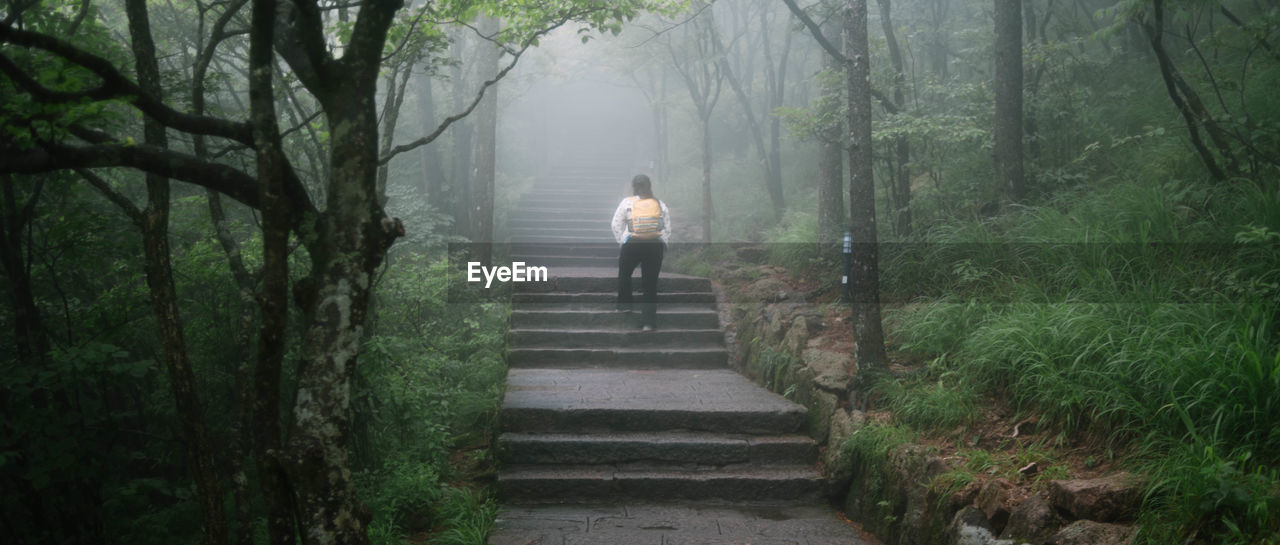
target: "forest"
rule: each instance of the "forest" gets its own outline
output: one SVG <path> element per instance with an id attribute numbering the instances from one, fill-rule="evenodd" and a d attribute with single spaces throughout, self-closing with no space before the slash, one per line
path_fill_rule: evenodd
<path id="1" fill-rule="evenodd" d="M 187 0 L 7 0 L 0 8 L 0 347 L 0 531 L 10 543 L 486 543 L 499 509 L 494 448 L 507 368 L 511 301 L 459 288 L 467 261 L 503 262 L 522 226 L 514 219 L 548 171 L 590 158 L 618 157 L 619 187 L 643 171 L 673 214 L 673 245 L 664 270 L 730 281 L 776 274 L 805 287 L 808 298 L 840 315 L 856 369 L 849 404 L 880 417 L 834 447 L 866 457 L 912 440 L 960 445 L 959 465 L 936 485 L 954 491 L 997 471 L 996 454 L 962 446 L 991 413 L 1035 420 L 1044 440 L 1009 457 L 1080 460 L 1080 467 L 1130 471 L 1145 476 L 1133 543 L 1280 544 L 1280 94 L 1280 2 L 1263 0 Z M 745 249 L 764 249 L 757 268 L 743 274 Z"/>

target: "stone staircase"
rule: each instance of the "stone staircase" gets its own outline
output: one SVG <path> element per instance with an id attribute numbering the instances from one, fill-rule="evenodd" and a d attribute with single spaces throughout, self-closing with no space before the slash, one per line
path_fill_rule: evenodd
<path id="1" fill-rule="evenodd" d="M 816 444 L 802 433 L 807 409 L 760 387 L 728 368 L 728 357 L 710 280 L 664 272 L 659 281 L 658 330 L 640 332 L 639 315 L 615 312 L 617 252 L 608 226 L 613 210 L 628 190 L 630 175 L 601 161 L 556 169 L 554 175 L 541 178 L 511 218 L 510 260 L 549 267 L 550 282 L 519 284 L 513 296 L 507 389 L 500 416 L 499 458 L 502 464 L 498 479 L 503 500 L 507 505 L 651 502 L 752 502 L 770 504 L 815 504 L 824 498 L 824 481 L 815 469 Z"/>

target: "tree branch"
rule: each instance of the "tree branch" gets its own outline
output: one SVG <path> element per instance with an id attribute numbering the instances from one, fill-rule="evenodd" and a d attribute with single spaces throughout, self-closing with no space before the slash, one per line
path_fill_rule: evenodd
<path id="1" fill-rule="evenodd" d="M 83 168 L 75 168 L 74 170 L 91 185 L 101 193 L 109 200 L 115 204 L 138 226 L 142 226 L 145 220 L 142 210 L 126 197 L 111 187 L 110 183 L 90 170 Z"/>
<path id="2" fill-rule="evenodd" d="M 820 28 L 795 2 L 795 0 L 783 0 L 794 15 L 803 23 L 810 33 L 823 49 L 834 58 L 838 60 L 843 64 L 847 64 L 851 61 L 836 46 L 825 37 Z"/>
<path id="3" fill-rule="evenodd" d="M 171 108 L 155 97 L 145 92 L 135 83 L 121 74 L 111 61 L 83 50 L 70 43 L 55 37 L 0 25 L 0 41 L 43 50 L 63 58 L 92 72 L 103 80 L 103 85 L 85 95 L 95 99 L 116 98 L 125 99 L 146 115 L 170 128 L 184 132 L 222 137 L 252 146 L 252 136 L 248 123 L 188 114 Z"/>
<path id="4" fill-rule="evenodd" d="M 0 153 L 0 173 L 15 173 L 32 174 L 62 170 L 113 167 L 130 167 L 184 181 L 218 191 L 251 207 L 258 208 L 259 199 L 256 179 L 230 166 L 202 160 L 195 156 L 145 145 L 101 144 L 85 146 L 73 146 L 55 143 L 44 143 L 23 153 Z"/>
<path id="5" fill-rule="evenodd" d="M 516 65 L 520 58 L 538 38 L 561 26 L 570 20 L 570 16 L 565 16 L 546 28 L 535 33 L 527 39 L 520 49 L 511 53 L 512 59 L 500 72 L 491 79 L 484 82 L 476 95 L 466 109 L 445 119 L 433 132 L 412 142 L 397 146 L 379 160 L 379 165 L 386 164 L 397 155 L 417 148 L 430 143 L 440 136 L 452 124 L 466 117 L 476 108 L 483 98 L 486 90 L 506 76 Z"/>

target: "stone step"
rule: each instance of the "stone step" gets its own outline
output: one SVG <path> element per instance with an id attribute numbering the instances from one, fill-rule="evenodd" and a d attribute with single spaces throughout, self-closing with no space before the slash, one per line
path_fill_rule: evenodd
<path id="1" fill-rule="evenodd" d="M 608 232 L 600 232 L 591 234 L 559 234 L 517 233 L 511 235 L 511 245 L 516 246 L 539 246 L 538 251 L 532 252 L 520 251 L 521 255 L 581 257 L 581 256 L 564 255 L 563 251 L 578 246 L 588 246 L 588 244 L 613 244 L 613 256 L 615 261 L 618 256 L 618 244 L 613 242 L 613 234 Z M 588 264 L 571 266 L 598 266 L 592 262 Z"/>
<path id="2" fill-rule="evenodd" d="M 816 461 L 817 448 L 813 440 L 807 436 L 795 434 L 770 436 L 758 436 L 667 431 L 658 432 L 604 433 L 599 434 L 521 433 L 503 433 L 498 439 L 498 458 L 506 464 L 614 464 L 636 462 L 690 463 L 707 465 L 750 464 L 762 465 L 811 464 Z"/>
<path id="3" fill-rule="evenodd" d="M 662 348 L 635 346 L 565 348 L 561 347 L 513 347 L 508 350 L 508 365 L 514 368 L 602 368 L 625 369 L 722 369 L 728 366 L 728 358 L 723 345 L 707 343 L 702 345 L 691 345 L 677 348 L 669 347 Z"/>
<path id="4" fill-rule="evenodd" d="M 536 218 L 532 219 L 513 217 L 508 220 L 507 227 L 513 232 L 546 229 L 559 229 L 582 230 L 589 232 L 600 230 L 610 232 L 610 218 L 603 221 L 596 219 L 566 218 Z"/>
<path id="5" fill-rule="evenodd" d="M 517 291 L 512 294 L 512 302 L 519 305 L 563 305 L 567 309 L 577 309 L 598 308 L 602 305 L 615 303 L 617 296 L 616 292 L 571 293 L 555 292 L 550 293 Z M 663 292 L 660 286 L 658 296 L 659 307 L 666 304 L 716 303 L 714 292 Z M 633 279 L 634 290 L 639 293 L 639 279 Z M 527 286 L 533 284 L 517 284 L 517 286 Z"/>
<path id="6" fill-rule="evenodd" d="M 611 267 L 593 268 L 591 274 L 565 269 L 553 271 L 548 282 L 521 284 L 517 291 L 558 292 L 562 295 L 584 295 L 590 293 L 617 292 L 617 266 L 615 257 Z M 710 279 L 671 273 L 659 275 L 658 284 L 659 295 L 664 293 L 691 292 L 705 293 L 711 291 Z M 632 275 L 633 289 L 639 292 L 639 267 Z"/>
<path id="7" fill-rule="evenodd" d="M 601 256 L 559 255 L 519 255 L 513 257 L 512 261 L 524 261 L 531 265 L 544 266 L 550 268 L 575 267 L 616 267 L 618 262 L 618 256 L 609 257 Z M 590 242 L 586 240 L 564 241 L 567 242 Z"/>
<path id="8" fill-rule="evenodd" d="M 514 205 L 514 210 L 527 209 L 558 208 L 567 205 L 577 205 L 589 209 L 616 209 L 623 195 L 616 195 L 612 192 L 576 191 L 548 191 L 544 192 L 535 190 L 521 197 Z"/>
<path id="9" fill-rule="evenodd" d="M 612 329 L 571 329 L 527 328 L 513 329 L 509 331 L 510 346 L 522 348 L 643 348 L 659 346 L 669 350 L 687 347 L 703 347 L 723 344 L 723 333 L 718 329 L 696 329 L 672 328 L 667 324 L 661 324 L 663 328 L 651 331 Z"/>
<path id="10" fill-rule="evenodd" d="M 617 503 L 597 500 L 578 504 L 507 505 L 499 512 L 488 545 L 570 544 L 575 545 L 867 545 L 880 544 L 873 538 L 865 538 L 824 503 L 782 502 L 689 502 L 681 505 L 662 501 Z"/>
<path id="11" fill-rule="evenodd" d="M 511 312 L 511 328 L 543 327 L 548 328 L 579 328 L 592 327 L 602 329 L 636 327 L 640 314 L 619 312 L 609 306 L 601 309 L 557 310 L 536 310 L 516 309 Z M 702 329 L 719 327 L 718 314 L 714 308 L 682 305 L 676 306 L 659 306 L 657 318 L 663 328 L 689 328 Z"/>
<path id="12" fill-rule="evenodd" d="M 603 241 L 583 242 L 532 242 L 514 241 L 508 245 L 509 253 L 513 255 L 554 255 L 610 257 L 616 259 L 619 255 L 620 247 L 613 239 L 611 233 L 606 229 L 600 233 L 607 238 Z M 567 229 L 542 230 L 548 236 L 564 235 L 568 236 L 575 231 Z M 583 236 L 583 231 L 577 231 L 578 236 Z"/>
<path id="13" fill-rule="evenodd" d="M 598 206 L 589 207 L 576 205 L 571 203 L 559 203 L 554 205 L 536 207 L 518 207 L 509 213 L 511 218 L 518 219 L 561 218 L 598 219 L 606 226 L 610 225 L 615 210 L 613 206 L 606 207 Z"/>
<path id="14" fill-rule="evenodd" d="M 761 435 L 797 433 L 805 423 L 806 408 L 758 386 L 736 372 L 726 369 L 615 370 L 611 369 L 529 369 L 513 368 L 508 371 L 507 388 L 501 410 L 501 430 L 511 432 L 608 432 L 696 430 L 720 433 Z"/>
<path id="15" fill-rule="evenodd" d="M 501 498 L 510 503 L 555 503 L 585 500 L 720 500 L 768 502 L 795 501 L 818 501 L 824 496 L 825 484 L 822 478 L 813 468 L 805 466 L 752 466 L 717 468 L 681 468 L 595 465 L 541 466 L 512 465 L 504 468 L 498 475 Z"/>

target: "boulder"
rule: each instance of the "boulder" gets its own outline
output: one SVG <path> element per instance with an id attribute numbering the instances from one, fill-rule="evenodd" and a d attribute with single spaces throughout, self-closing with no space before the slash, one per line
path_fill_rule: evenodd
<path id="1" fill-rule="evenodd" d="M 996 539 L 989 522 L 981 510 L 972 506 L 968 506 L 956 513 L 947 529 L 947 544 L 952 545 L 1012 545 L 1012 542 Z"/>
<path id="2" fill-rule="evenodd" d="M 1078 520 L 1059 531 L 1046 541 L 1046 545 L 1128 545 L 1133 542 L 1134 532 L 1132 527 L 1125 525 L 1098 522 L 1087 520 Z"/>
<path id="3" fill-rule="evenodd" d="M 775 309 L 766 309 L 764 316 L 764 328 L 760 336 L 766 342 L 766 346 L 772 347 L 776 347 L 781 340 L 786 330 L 786 323 L 783 314 Z"/>
<path id="4" fill-rule="evenodd" d="M 824 391 L 814 390 L 808 404 L 809 434 L 819 444 L 827 443 L 832 415 L 838 411 L 839 399 L 833 394 Z"/>
<path id="5" fill-rule="evenodd" d="M 744 290 L 744 295 L 746 299 L 752 302 L 774 302 L 785 299 L 789 290 L 788 286 L 780 280 L 770 277 L 765 277 L 754 282 Z"/>
<path id="6" fill-rule="evenodd" d="M 986 481 L 981 487 L 976 498 L 977 507 L 981 509 L 986 517 L 990 522 L 994 533 L 999 534 L 1003 531 L 1010 517 L 1009 500 L 1016 485 L 1003 478 L 997 478 Z"/>
<path id="7" fill-rule="evenodd" d="M 793 319 L 792 324 L 790 328 L 783 339 L 783 348 L 792 355 L 797 356 L 801 354 L 805 347 L 810 335 L 810 330 L 808 326 L 808 320 L 803 316 L 799 316 Z"/>
<path id="8" fill-rule="evenodd" d="M 827 479 L 833 486 L 836 491 L 847 488 L 852 477 L 853 468 L 850 455 L 845 448 L 845 441 L 855 430 L 855 420 L 849 413 L 842 409 L 838 409 L 831 415 L 828 436 L 828 445 L 823 453 L 822 460 Z"/>
<path id="9" fill-rule="evenodd" d="M 1143 484 L 1140 478 L 1128 473 L 1120 473 L 1092 479 L 1068 480 L 1054 480 L 1049 483 L 1050 504 L 1055 508 L 1070 514 L 1073 518 L 1105 522 L 1128 520 L 1136 513 L 1141 501 Z"/>
<path id="10" fill-rule="evenodd" d="M 1017 503 L 1011 510 L 1008 521 L 1000 535 L 1000 538 L 1018 540 L 1036 545 L 1043 545 L 1064 523 L 1061 517 L 1051 508 L 1047 499 L 1043 494 L 1034 494 Z"/>
<path id="11" fill-rule="evenodd" d="M 813 373 L 815 387 L 842 395 L 848 391 L 852 381 L 852 377 L 849 371 L 852 366 L 852 355 L 848 354 L 815 348 L 809 348 L 804 350 L 801 357 L 804 363 Z"/>

